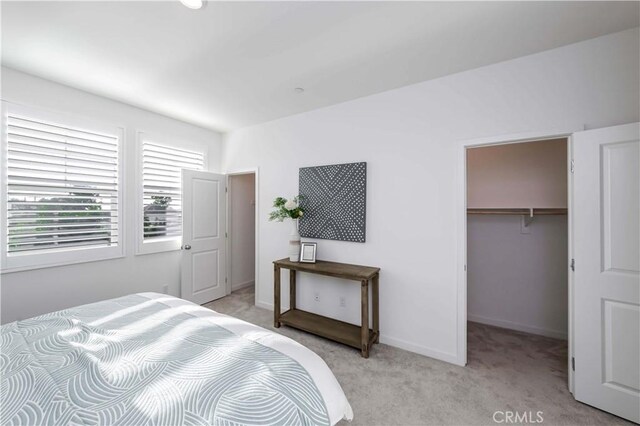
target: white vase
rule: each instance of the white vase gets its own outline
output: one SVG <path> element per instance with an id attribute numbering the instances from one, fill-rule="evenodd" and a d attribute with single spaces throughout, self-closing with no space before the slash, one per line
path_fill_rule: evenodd
<path id="1" fill-rule="evenodd" d="M 290 261 L 294 262 L 298 262 L 300 253 L 301 243 L 300 244 L 301 239 L 298 230 L 298 219 L 291 219 L 292 227 L 291 232 L 289 238 L 289 257 Z"/>

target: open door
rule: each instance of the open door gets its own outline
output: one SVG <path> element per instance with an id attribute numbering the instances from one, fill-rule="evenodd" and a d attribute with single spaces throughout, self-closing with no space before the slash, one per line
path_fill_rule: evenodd
<path id="1" fill-rule="evenodd" d="M 575 168 L 574 181 L 575 315 L 574 319 L 575 339 L 575 398 L 580 401 L 635 422 L 640 422 L 640 142 L 640 123 L 575 133 L 573 139 Z"/>
<path id="2" fill-rule="evenodd" d="M 198 304 L 203 304 L 226 295 L 226 244 L 225 240 L 226 214 L 225 176 L 219 174 L 182 169 L 182 178 L 183 210 L 182 220 L 183 234 L 181 280 L 181 297 Z"/>

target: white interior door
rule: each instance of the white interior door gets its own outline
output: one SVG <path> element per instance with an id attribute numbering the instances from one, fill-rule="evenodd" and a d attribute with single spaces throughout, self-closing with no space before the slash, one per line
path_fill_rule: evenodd
<path id="1" fill-rule="evenodd" d="M 574 179 L 575 315 L 574 319 L 575 339 L 575 396 L 578 400 L 632 421 L 640 422 L 640 160 L 640 123 L 575 133 L 573 141 L 575 168 Z"/>
<path id="2" fill-rule="evenodd" d="M 198 304 L 203 304 L 226 295 L 226 245 L 225 241 L 226 213 L 225 175 L 189 170 L 182 170 L 183 213 L 182 218 L 183 234 L 181 280 L 181 297 Z"/>

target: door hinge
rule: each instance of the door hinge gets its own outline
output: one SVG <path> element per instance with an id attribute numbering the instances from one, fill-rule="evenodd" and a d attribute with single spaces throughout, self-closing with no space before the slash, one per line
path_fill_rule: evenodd
<path id="1" fill-rule="evenodd" d="M 575 357 L 572 357 L 571 359 L 571 363 L 572 371 L 575 371 Z"/>
<path id="2" fill-rule="evenodd" d="M 228 187 L 225 187 L 225 193 L 229 192 L 228 191 Z"/>
<path id="3" fill-rule="evenodd" d="M 575 259 L 571 259 L 570 265 L 570 269 L 573 271 L 575 271 Z"/>
<path id="4" fill-rule="evenodd" d="M 228 234 L 229 233 L 225 232 L 225 238 L 228 238 Z"/>
<path id="5" fill-rule="evenodd" d="M 574 173 L 575 167 L 574 160 L 572 159 L 570 163 L 570 169 L 571 173 Z"/>
<path id="6" fill-rule="evenodd" d="M 225 279 L 225 285 L 228 281 L 228 279 L 226 276 Z"/>

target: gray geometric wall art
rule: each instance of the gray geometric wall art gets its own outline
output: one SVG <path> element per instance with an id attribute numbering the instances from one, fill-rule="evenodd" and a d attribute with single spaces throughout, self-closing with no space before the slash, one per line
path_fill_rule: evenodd
<path id="1" fill-rule="evenodd" d="M 303 237 L 358 242 L 365 243 L 366 231 L 366 162 L 299 168 L 299 193 L 302 197 L 300 204 L 304 210 L 304 214 L 299 221 L 299 233 Z"/>

